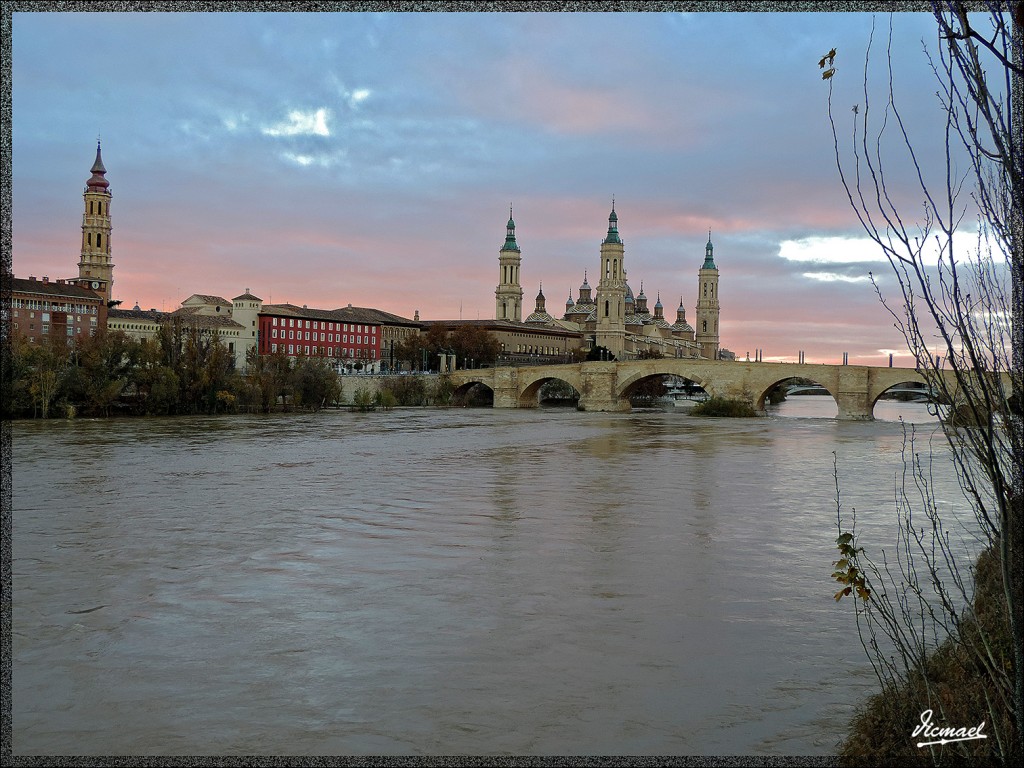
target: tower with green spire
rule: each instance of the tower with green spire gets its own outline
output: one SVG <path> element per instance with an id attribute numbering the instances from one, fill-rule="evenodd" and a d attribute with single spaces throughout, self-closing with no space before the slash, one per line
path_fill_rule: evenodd
<path id="1" fill-rule="evenodd" d="M 698 299 L 696 307 L 696 320 L 695 339 L 701 350 L 701 356 L 707 359 L 717 359 L 719 350 L 719 323 L 720 309 L 718 292 L 719 272 L 713 257 L 713 245 L 711 239 L 711 231 L 706 245 L 705 260 L 698 273 Z"/>
<path id="2" fill-rule="evenodd" d="M 596 323 L 595 345 L 608 348 L 616 357 L 621 357 L 625 350 L 625 301 L 627 290 L 624 262 L 624 244 L 619 235 L 617 227 L 618 220 L 613 199 L 607 234 L 601 245 L 600 252 L 601 256 L 600 279 L 596 292 Z"/>
<path id="3" fill-rule="evenodd" d="M 496 299 L 495 319 L 522 322 L 522 302 L 523 292 L 520 282 L 521 251 L 516 241 L 514 220 L 510 203 L 510 216 L 507 223 L 506 240 L 499 252 L 499 281 L 495 291 Z"/>

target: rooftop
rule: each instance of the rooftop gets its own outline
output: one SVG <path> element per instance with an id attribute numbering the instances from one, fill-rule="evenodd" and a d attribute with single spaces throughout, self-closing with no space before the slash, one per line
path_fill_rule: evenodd
<path id="1" fill-rule="evenodd" d="M 33 277 L 27 279 L 21 278 L 11 278 L 11 285 L 12 293 L 34 294 L 58 297 L 73 298 L 97 302 L 102 302 L 103 298 L 95 292 L 79 286 L 70 284 L 63 280 L 51 281 L 46 278 L 40 280 Z"/>

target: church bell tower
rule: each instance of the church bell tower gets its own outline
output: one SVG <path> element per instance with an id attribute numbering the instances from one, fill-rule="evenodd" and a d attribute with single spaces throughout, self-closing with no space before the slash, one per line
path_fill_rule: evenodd
<path id="1" fill-rule="evenodd" d="M 609 221 L 608 232 L 600 247 L 601 256 L 600 279 L 596 293 L 596 345 L 605 347 L 620 359 L 625 349 L 625 323 L 626 271 L 624 267 L 624 245 L 619 236 L 617 228 L 617 217 L 613 201 Z"/>
<path id="2" fill-rule="evenodd" d="M 88 179 L 84 193 L 84 211 L 83 215 L 81 253 L 78 282 L 80 286 L 99 292 L 107 302 L 111 301 L 114 264 L 111 259 L 111 222 L 109 206 L 112 195 L 109 189 L 109 183 L 105 178 L 106 171 L 102 161 L 100 144 L 98 140 L 95 161 L 91 169 L 92 176 Z"/>
<path id="3" fill-rule="evenodd" d="M 695 340 L 700 347 L 702 357 L 713 360 L 718 358 L 719 346 L 719 320 L 720 310 L 718 292 L 719 273 L 713 258 L 713 246 L 711 240 L 711 232 L 706 247 L 705 260 L 698 274 L 698 300 L 696 308 L 696 326 Z"/>
<path id="4" fill-rule="evenodd" d="M 523 291 L 521 286 L 519 273 L 521 261 L 521 252 L 515 238 L 515 224 L 512 214 L 512 208 L 510 204 L 510 217 L 507 224 L 506 240 L 499 253 L 499 282 L 495 291 L 496 299 L 495 319 L 522 322 L 522 303 Z"/>

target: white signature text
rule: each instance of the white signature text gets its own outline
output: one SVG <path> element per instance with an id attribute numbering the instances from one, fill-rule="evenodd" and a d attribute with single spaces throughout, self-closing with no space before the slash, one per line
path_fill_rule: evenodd
<path id="1" fill-rule="evenodd" d="M 941 728 L 931 726 L 933 711 L 929 709 L 921 712 L 921 724 L 915 728 L 912 734 L 912 739 L 920 736 L 931 740 L 916 743 L 919 748 L 936 744 L 943 745 L 948 743 L 980 739 L 986 739 L 987 735 L 982 733 L 985 721 L 972 728 L 955 728 L 949 727 Z"/>

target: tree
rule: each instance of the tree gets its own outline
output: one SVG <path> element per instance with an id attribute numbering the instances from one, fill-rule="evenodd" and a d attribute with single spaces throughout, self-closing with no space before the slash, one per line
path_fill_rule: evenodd
<path id="1" fill-rule="evenodd" d="M 291 370 L 291 363 L 287 355 L 282 352 L 275 352 L 261 356 L 255 346 L 248 350 L 246 357 L 247 379 L 251 386 L 255 387 L 258 406 L 263 413 L 270 413 L 276 405 L 279 397 L 283 394 L 290 378 Z"/>
<path id="2" fill-rule="evenodd" d="M 297 361 L 292 373 L 295 397 L 295 404 L 314 410 L 318 410 L 326 405 L 335 403 L 341 398 L 341 389 L 337 374 L 325 357 L 302 357 Z"/>
<path id="3" fill-rule="evenodd" d="M 3 364 L 3 396 L 0 402 L 0 419 L 6 421 L 16 416 L 30 413 L 33 407 L 33 398 L 31 393 L 29 380 L 31 369 L 30 353 L 32 348 L 25 336 L 19 333 L 12 333 L 10 339 L 10 343 L 2 345 Z"/>
<path id="4" fill-rule="evenodd" d="M 464 324 L 455 327 L 448 337 L 448 345 L 456 356 L 457 365 L 464 367 L 470 364 L 474 367 L 478 367 L 482 364 L 493 365 L 496 358 L 501 349 L 501 344 L 494 335 L 485 329 L 475 325 Z"/>
<path id="5" fill-rule="evenodd" d="M 65 339 L 50 334 L 38 344 L 27 345 L 26 354 L 27 363 L 25 370 L 28 376 L 28 392 L 30 396 L 33 410 L 38 409 L 42 418 L 49 418 L 50 407 L 64 383 L 69 365 L 68 347 Z"/>
<path id="6" fill-rule="evenodd" d="M 944 432 L 956 471 L 983 540 L 983 556 L 995 558 L 1000 612 L 1012 636 L 1008 658 L 1001 658 L 995 638 L 981 630 L 979 597 L 961 571 L 964 552 L 949 535 L 959 522 L 943 518 L 928 487 L 927 466 L 916 456 L 908 461 L 909 486 L 896 499 L 902 522 L 899 563 L 877 566 L 841 531 L 840 546 L 849 548 L 838 562 L 836 576 L 843 586 L 836 598 L 858 593 L 858 626 L 885 692 L 921 674 L 927 691 L 931 639 L 947 635 L 985 682 L 993 737 L 988 745 L 1003 762 L 1019 762 L 1024 728 L 1024 629 L 1022 622 L 1024 524 L 1024 386 L 1024 242 L 1022 210 L 1024 156 L 1020 126 L 1024 80 L 1024 3 L 1018 0 L 987 3 L 985 14 L 968 14 L 968 3 L 934 3 L 939 54 L 931 59 L 944 119 L 945 154 L 938 164 L 920 157 L 896 100 L 891 56 L 887 56 L 888 88 L 881 116 L 877 118 L 869 97 L 870 42 L 864 74 L 863 103 L 853 107 L 853 142 L 848 154 L 841 150 L 832 109 L 833 88 L 841 77 L 834 50 L 819 63 L 829 84 L 829 115 L 840 176 L 850 204 L 868 237 L 883 251 L 899 284 L 895 296 L 884 296 L 879 281 L 875 285 L 926 381 L 950 408 L 971 414 L 972 427 L 959 427 L 944 417 Z M 887 142 L 892 133 L 923 199 L 923 215 L 914 223 L 891 183 L 898 175 Z M 977 218 L 979 231 L 972 245 L 964 249 L 960 233 L 968 217 Z M 897 652 L 889 657 L 878 641 L 887 640 Z M 928 523 L 924 529 L 913 515 L 915 505 Z M 914 486 L 922 492 L 911 504 Z"/>
<path id="7" fill-rule="evenodd" d="M 389 391 L 393 396 L 398 406 L 421 406 L 426 404 L 428 399 L 424 377 L 419 375 L 397 375 L 382 380 L 380 385 L 382 389 Z"/>
<path id="8" fill-rule="evenodd" d="M 220 403 L 216 393 L 230 389 L 229 379 L 234 367 L 234 357 L 220 341 L 218 333 L 207 334 L 195 326 L 187 326 L 183 332 L 183 343 L 178 370 L 181 388 L 181 403 L 190 413 L 215 413 Z"/>
<path id="9" fill-rule="evenodd" d="M 113 407 L 121 398 L 127 388 L 136 377 L 141 352 L 139 343 L 119 330 L 110 332 L 103 329 L 94 335 L 78 338 L 74 344 L 71 358 L 73 363 L 65 387 L 65 397 L 69 404 L 88 414 L 100 416 L 109 416 Z"/>
<path id="10" fill-rule="evenodd" d="M 177 374 L 165 361 L 163 348 L 159 338 L 141 340 L 139 347 L 139 362 L 133 376 L 139 402 L 139 411 L 149 415 L 167 415 L 175 412 L 178 404 L 180 384 Z"/>
<path id="11" fill-rule="evenodd" d="M 450 327 L 438 323 L 430 326 L 425 333 L 410 336 L 395 347 L 396 359 L 406 362 L 412 367 L 430 370 L 437 366 L 440 353 L 455 353 L 458 366 L 466 366 L 471 360 L 474 367 L 484 364 L 492 364 L 501 348 L 499 341 L 486 329 L 470 324 L 461 324 Z"/>

